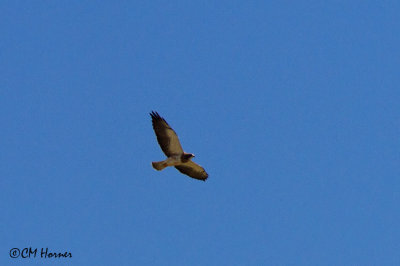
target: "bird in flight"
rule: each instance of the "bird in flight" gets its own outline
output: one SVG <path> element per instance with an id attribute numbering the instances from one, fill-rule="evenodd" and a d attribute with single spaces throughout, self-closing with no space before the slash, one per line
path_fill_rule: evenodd
<path id="1" fill-rule="evenodd" d="M 179 171 L 184 174 L 196 179 L 204 181 L 209 177 L 205 169 L 191 160 L 196 155 L 184 152 L 181 146 L 180 142 L 176 133 L 162 117 L 156 112 L 152 111 L 150 115 L 152 119 L 152 124 L 159 144 L 162 150 L 167 157 L 164 161 L 156 162 L 152 162 L 152 167 L 159 171 L 169 166 L 173 166 Z"/>

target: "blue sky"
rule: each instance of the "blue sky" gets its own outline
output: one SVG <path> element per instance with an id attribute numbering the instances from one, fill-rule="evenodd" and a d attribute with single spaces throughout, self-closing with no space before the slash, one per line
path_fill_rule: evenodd
<path id="1" fill-rule="evenodd" d="M 400 107 L 399 75 L 400 57 L 399 1 L 28 1 L 1 1 L 0 6 L 0 122 L 0 206 L 2 210 L 0 236 L 0 265 L 35 265 L 44 263 L 62 265 L 400 265 L 400 233 Z M 210 179 L 204 182 L 188 178 L 172 168 L 159 172 L 151 168 L 151 161 L 164 159 L 153 132 L 149 114 L 151 110 L 158 111 L 177 132 L 186 151 L 196 154 L 195 160 L 207 170 Z M 72 252 L 70 259 L 9 258 L 10 248 L 48 248 L 55 252 Z"/>

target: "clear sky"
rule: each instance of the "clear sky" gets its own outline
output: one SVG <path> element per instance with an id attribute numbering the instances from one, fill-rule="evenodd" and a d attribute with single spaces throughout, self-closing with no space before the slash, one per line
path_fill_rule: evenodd
<path id="1" fill-rule="evenodd" d="M 400 1 L 169 1 L 1 1 L 0 6 L 0 265 L 223 265 L 400 265 L 400 36 Z M 171 168 L 156 172 L 150 162 L 165 159 L 156 141 L 149 114 L 151 110 L 158 111 L 178 133 L 185 151 L 196 154 L 195 160 L 207 170 L 210 178 L 205 182 L 192 179 Z M 10 258 L 10 249 L 27 247 L 72 253 L 72 258 L 51 259 L 35 258 Z"/>

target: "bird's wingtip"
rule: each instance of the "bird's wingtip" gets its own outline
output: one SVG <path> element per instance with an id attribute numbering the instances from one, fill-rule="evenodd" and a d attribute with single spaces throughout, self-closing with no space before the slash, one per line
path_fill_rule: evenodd
<path id="1" fill-rule="evenodd" d="M 158 113 L 157 112 L 152 110 L 150 113 L 149 113 L 152 118 L 155 117 L 159 116 L 158 115 Z"/>

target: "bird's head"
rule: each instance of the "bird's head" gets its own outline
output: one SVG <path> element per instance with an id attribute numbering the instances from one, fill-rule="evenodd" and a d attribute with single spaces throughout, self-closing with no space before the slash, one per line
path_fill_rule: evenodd
<path id="1" fill-rule="evenodd" d="M 190 153 L 185 153 L 183 156 L 185 160 L 188 160 L 194 157 L 195 157 L 195 155 Z"/>

